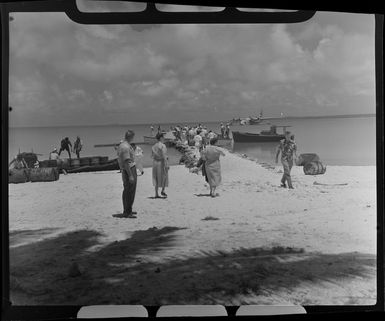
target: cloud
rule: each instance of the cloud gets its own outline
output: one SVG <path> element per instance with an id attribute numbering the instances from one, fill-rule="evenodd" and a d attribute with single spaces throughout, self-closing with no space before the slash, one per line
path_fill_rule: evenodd
<path id="1" fill-rule="evenodd" d="M 337 18 L 331 21 L 327 13 L 317 14 L 316 19 L 309 23 L 294 25 L 162 25 L 137 28 L 127 25 L 82 25 L 71 22 L 63 13 L 15 13 L 10 28 L 10 103 L 29 113 L 39 111 L 44 115 L 52 114 L 52 122 L 72 110 L 88 116 L 81 118 L 93 123 L 109 122 L 109 113 L 130 112 L 129 119 L 135 122 L 135 114 L 143 118 L 146 114 L 150 122 L 164 116 L 165 111 L 169 117 L 189 118 L 193 112 L 202 113 L 202 117 L 215 119 L 220 111 L 222 117 L 244 116 L 255 112 L 255 106 L 264 106 L 265 114 L 278 115 L 284 108 L 285 113 L 319 113 L 318 106 L 325 105 L 335 108 L 335 113 L 348 113 L 364 102 L 363 112 L 374 112 L 374 35 L 362 28 L 363 18 L 357 15 L 342 16 L 351 20 L 348 29 L 345 22 L 339 26 Z M 30 118 L 21 113 L 14 119 L 15 123 L 27 123 Z M 352 27 L 357 16 L 360 22 L 358 32 Z"/>

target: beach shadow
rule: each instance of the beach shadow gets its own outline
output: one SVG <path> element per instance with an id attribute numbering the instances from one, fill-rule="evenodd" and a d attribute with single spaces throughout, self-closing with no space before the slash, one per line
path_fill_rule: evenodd
<path id="1" fill-rule="evenodd" d="M 9 231 L 9 245 L 12 246 L 16 246 L 20 244 L 33 242 L 37 240 L 41 237 L 53 234 L 59 230 L 61 229 L 59 228 L 43 228 L 45 229 L 29 230 L 23 230 Z"/>
<path id="2" fill-rule="evenodd" d="M 251 294 L 255 296 L 262 294 L 287 293 L 288 299 L 290 295 L 304 283 L 309 284 L 313 287 L 324 286 L 325 282 L 340 289 L 345 287 L 349 281 L 358 278 L 375 278 L 376 270 L 376 255 L 356 253 L 323 254 L 319 253 L 307 253 L 302 249 L 278 246 L 270 248 L 241 248 L 230 252 L 218 251 L 202 251 L 192 257 L 186 256 L 165 261 L 149 260 L 142 260 L 140 255 L 156 258 L 161 257 L 164 250 L 177 245 L 179 227 L 165 227 L 160 229 L 154 228 L 135 232 L 125 240 L 113 242 L 93 252 L 86 251 L 89 246 L 97 243 L 96 237 L 101 234 L 94 231 L 80 231 L 76 234 L 70 233 L 52 240 L 47 240 L 26 246 L 10 249 L 11 263 L 11 293 L 21 293 L 29 296 L 39 304 L 81 305 L 100 304 L 137 304 L 150 305 L 179 304 L 215 304 L 232 305 L 251 304 L 244 297 Z M 74 262 L 78 263 L 81 274 L 75 277 L 68 277 L 68 266 Z M 317 300 L 304 294 L 298 294 L 297 304 L 301 300 Z"/>
<path id="3" fill-rule="evenodd" d="M 120 273 L 131 273 L 124 266 L 119 264 L 132 262 L 138 254 L 154 255 L 175 243 L 176 237 L 172 233 L 184 228 L 172 227 L 166 227 L 159 229 L 155 227 L 144 231 L 137 231 L 125 240 L 113 242 L 95 251 L 87 251 L 93 246 L 100 245 L 98 238 L 104 235 L 98 232 L 87 230 L 80 230 L 15 248 L 10 248 L 10 286 L 11 298 L 23 297 L 23 304 L 31 305 L 42 304 L 90 304 L 96 297 L 91 298 L 87 293 L 95 293 L 106 286 L 106 279 L 115 277 Z M 71 277 L 70 273 L 74 263 L 80 271 L 76 277 Z M 106 297 L 95 301 L 107 303 L 111 301 Z M 107 292 L 114 289 L 113 285 Z"/>
<path id="4" fill-rule="evenodd" d="M 195 196 L 200 197 L 209 197 L 212 195 L 210 193 L 206 194 L 200 193 L 202 194 L 194 194 Z"/>
<path id="5" fill-rule="evenodd" d="M 151 197 L 146 197 L 149 199 L 167 199 L 167 197 L 160 196 L 158 197 L 153 196 Z"/>

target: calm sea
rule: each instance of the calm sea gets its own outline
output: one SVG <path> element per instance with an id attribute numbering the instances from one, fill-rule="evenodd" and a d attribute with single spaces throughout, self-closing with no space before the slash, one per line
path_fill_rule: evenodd
<path id="1" fill-rule="evenodd" d="M 326 165 L 376 165 L 376 117 L 372 117 L 348 118 L 285 119 L 270 121 L 276 125 L 286 125 L 290 126 L 289 130 L 295 135 L 299 153 L 317 153 Z M 49 152 L 56 146 L 59 150 L 61 138 L 68 136 L 73 143 L 78 134 L 83 141 L 84 147 L 81 156 L 108 156 L 113 159 L 117 156 L 113 147 L 95 148 L 95 144 L 103 144 L 118 143 L 123 137 L 125 130 L 130 129 L 136 131 L 134 142 L 143 142 L 143 135 L 150 135 L 150 125 L 130 125 L 124 126 L 117 125 L 113 126 L 56 127 L 26 128 L 9 128 L 9 155 L 10 159 L 20 151 L 32 151 L 39 154 L 39 160 L 48 159 Z M 273 163 L 275 157 L 276 143 L 236 143 L 231 147 L 234 151 L 247 154 L 261 161 Z M 230 129 L 241 131 L 255 133 L 269 128 L 269 124 L 253 126 L 235 126 Z M 150 152 L 151 145 L 141 145 L 145 156 L 143 165 L 147 166 L 151 165 Z M 180 156 L 176 150 L 169 148 L 169 154 L 172 164 L 178 163 Z M 219 133 L 219 123 L 201 123 L 214 130 Z M 167 130 L 172 124 L 163 124 L 162 129 Z M 279 133 L 282 128 L 278 128 Z"/>

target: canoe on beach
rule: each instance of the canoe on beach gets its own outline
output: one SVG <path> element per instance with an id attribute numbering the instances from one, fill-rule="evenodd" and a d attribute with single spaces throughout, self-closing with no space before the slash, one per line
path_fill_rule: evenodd
<path id="1" fill-rule="evenodd" d="M 95 165 L 87 165 L 70 169 L 66 170 L 68 174 L 69 173 L 74 173 L 89 172 L 104 171 L 115 170 L 119 170 L 119 165 L 117 159 L 113 159 L 103 164 Z"/>

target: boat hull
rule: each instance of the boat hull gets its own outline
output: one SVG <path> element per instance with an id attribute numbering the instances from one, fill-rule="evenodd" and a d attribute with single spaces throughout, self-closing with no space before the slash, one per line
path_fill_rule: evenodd
<path id="1" fill-rule="evenodd" d="M 244 132 L 233 131 L 232 134 L 234 142 L 277 142 L 281 140 L 285 137 L 284 135 L 276 134 L 271 134 L 267 135 L 261 134 L 248 133 Z"/>
<path id="2" fill-rule="evenodd" d="M 144 144 L 153 145 L 157 143 L 158 141 L 155 136 L 143 136 L 143 140 Z M 173 146 L 175 143 L 176 142 L 172 139 L 166 138 L 164 140 L 164 144 L 167 146 Z"/>
<path id="3" fill-rule="evenodd" d="M 89 172 L 106 171 L 115 170 L 119 170 L 119 165 L 117 159 L 113 159 L 103 164 L 95 165 L 87 165 L 75 168 L 68 169 L 66 173 L 76 173 Z"/>

